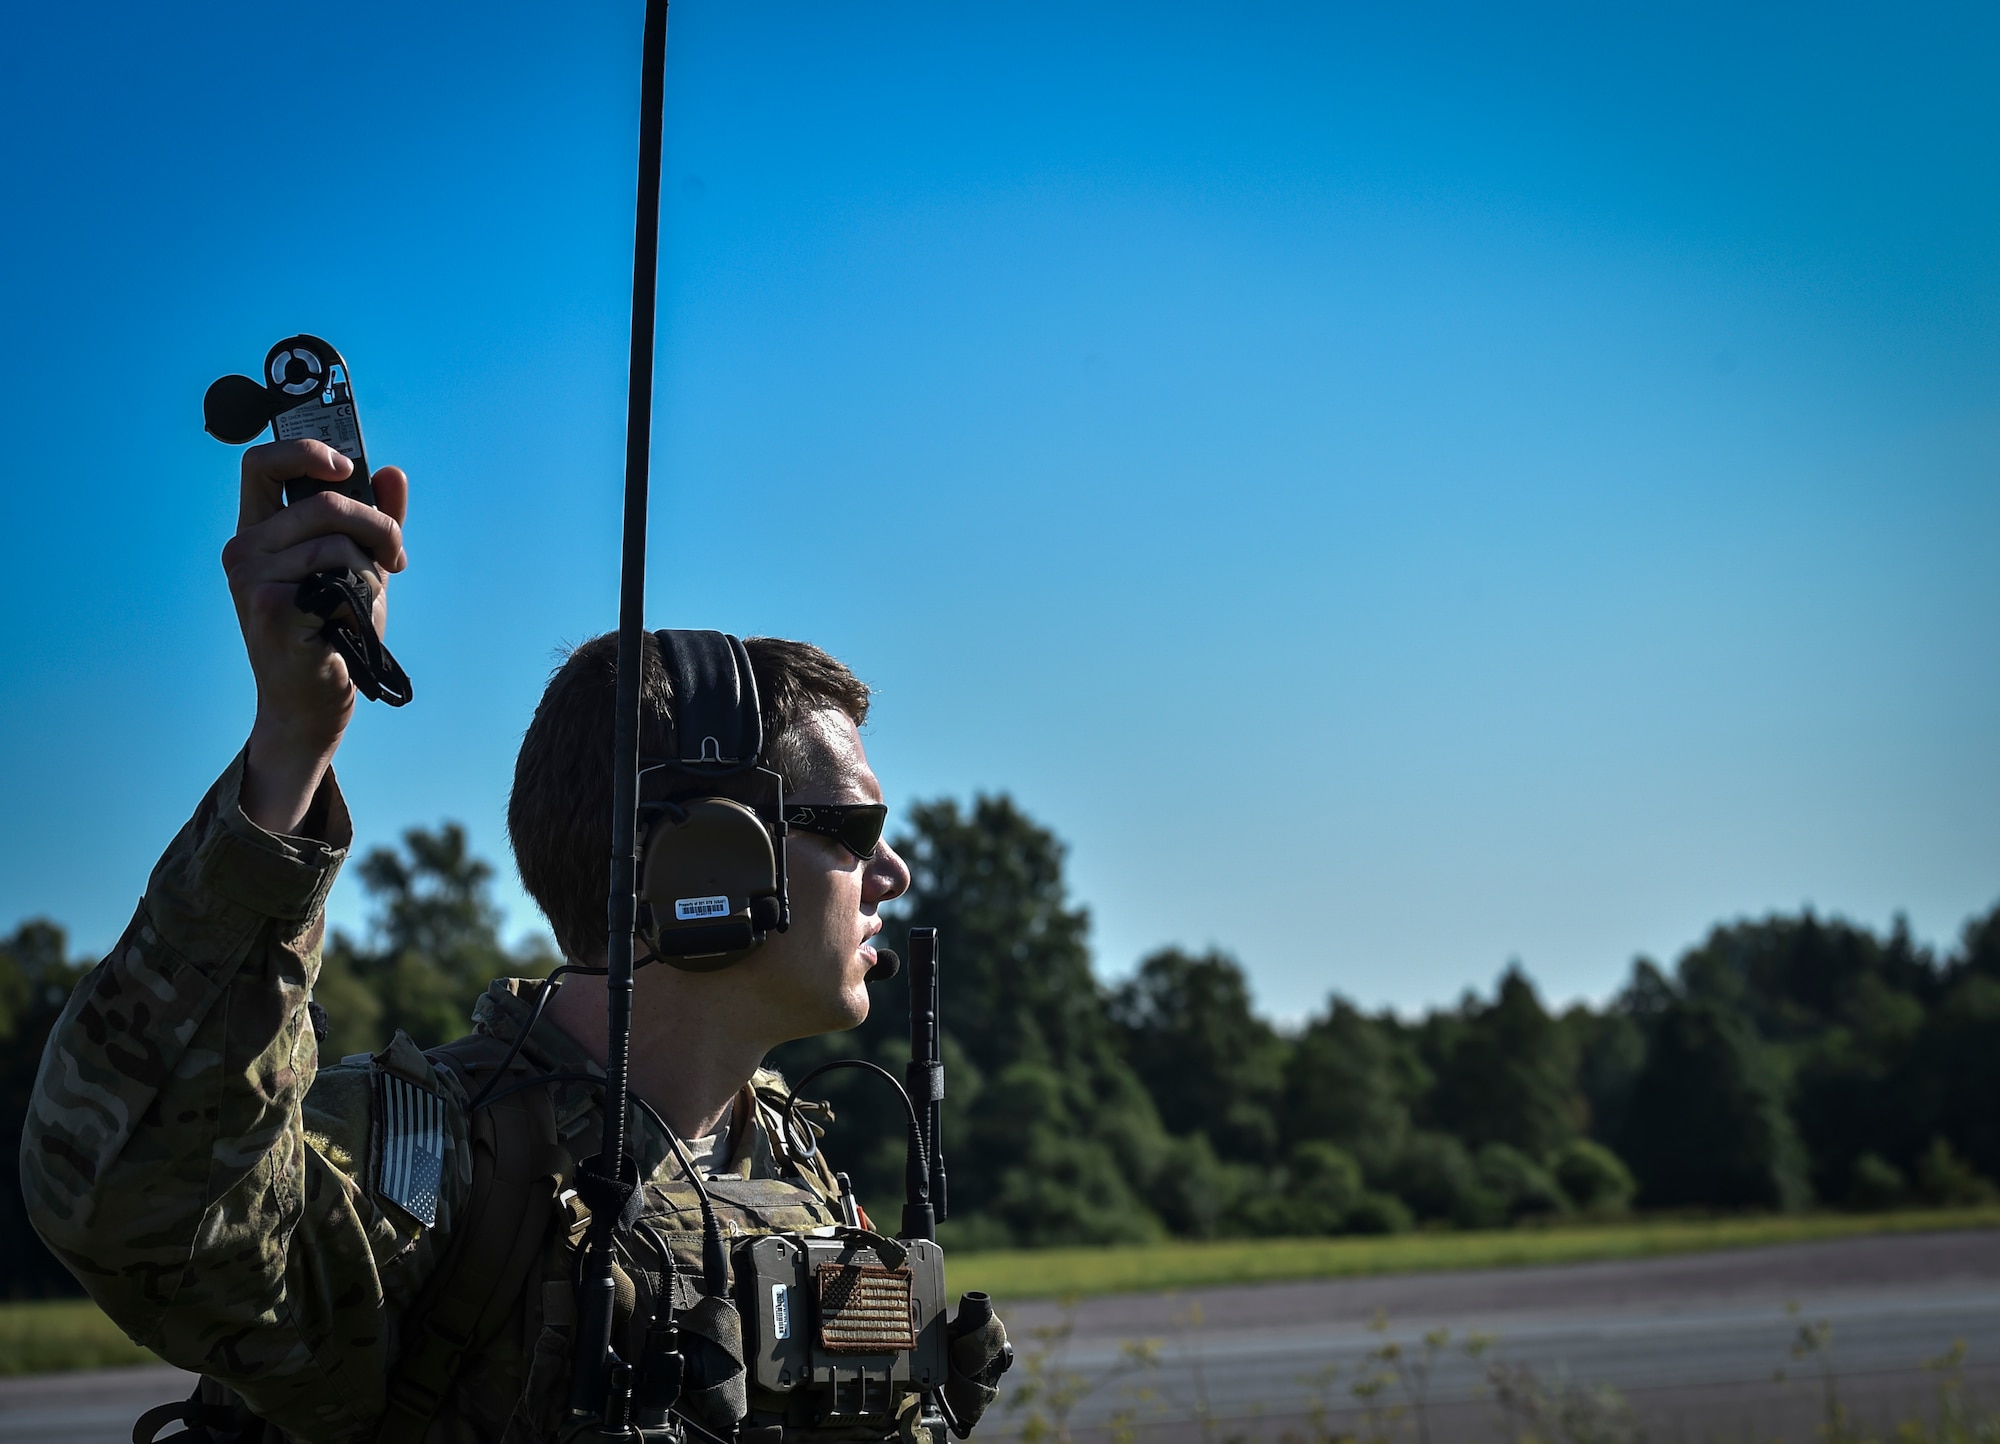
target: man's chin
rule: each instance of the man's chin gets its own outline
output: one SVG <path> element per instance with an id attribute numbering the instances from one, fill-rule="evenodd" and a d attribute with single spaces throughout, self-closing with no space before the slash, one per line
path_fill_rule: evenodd
<path id="1" fill-rule="evenodd" d="M 838 1030 L 843 1031 L 860 1026 L 869 1017 L 871 1006 L 871 997 L 865 984 L 857 984 L 843 999 L 843 1014 L 845 1021 L 838 1025 Z"/>
<path id="2" fill-rule="evenodd" d="M 819 1036 L 849 1031 L 860 1026 L 869 1017 L 870 1001 L 866 987 L 858 984 L 855 989 L 837 999 L 830 1000 L 828 1010 L 818 1018 L 812 1019 L 809 1031 L 801 1032 L 800 1037 Z"/>

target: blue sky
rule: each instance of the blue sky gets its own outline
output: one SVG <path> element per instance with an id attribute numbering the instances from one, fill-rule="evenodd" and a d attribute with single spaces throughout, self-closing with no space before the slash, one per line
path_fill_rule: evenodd
<path id="1" fill-rule="evenodd" d="M 1445 1002 L 1517 957 L 1554 999 L 1608 994 L 1639 951 L 1670 959 L 1718 919 L 1807 905 L 1944 942 L 2000 896 L 2000 566 L 1999 97 L 1991 10 L 1773 6 L 819 5 L 681 0 L 671 27 L 650 617 L 820 641 L 881 688 L 869 745 L 893 801 L 1004 788 L 1064 837 L 1107 977 L 1167 942 L 1235 950 L 1269 1010 L 1298 1018 L 1335 988 L 1370 1005 Z M 391 640 L 419 689 L 406 712 L 364 709 L 340 762 L 364 846 L 452 817 L 497 861 L 513 751 L 558 649 L 614 623 L 640 6 L 355 6 L 292 13 L 245 5 L 16 9 L 1 44 L 0 517 L 15 545 L 0 579 L 0 925 L 46 913 L 93 951 L 115 939 L 153 857 L 248 731 L 253 699 L 216 557 L 235 513 L 235 455 L 200 432 L 201 390 L 297 329 L 329 336 L 352 361 L 372 458 L 412 472 L 411 570 L 394 588 Z M 353 926 L 364 899 L 343 883 L 333 915 Z M 535 920 L 509 877 L 513 926 Z"/>

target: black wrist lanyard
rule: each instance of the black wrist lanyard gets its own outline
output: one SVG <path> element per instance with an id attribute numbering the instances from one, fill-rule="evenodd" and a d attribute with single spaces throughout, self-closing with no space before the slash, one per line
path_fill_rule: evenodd
<path id="1" fill-rule="evenodd" d="M 320 634 L 345 660 L 352 683 L 364 697 L 396 708 L 407 704 L 413 695 L 410 680 L 377 633 L 372 620 L 374 584 L 350 569 L 317 573 L 301 582 L 294 600 L 299 609 L 324 620 Z"/>

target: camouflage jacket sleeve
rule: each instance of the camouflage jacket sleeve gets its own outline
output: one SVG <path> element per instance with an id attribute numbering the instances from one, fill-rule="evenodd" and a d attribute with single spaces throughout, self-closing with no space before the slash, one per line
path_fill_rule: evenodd
<path id="1" fill-rule="evenodd" d="M 240 755 L 158 862 L 136 913 L 116 948 L 77 986 L 48 1043 L 24 1127 L 21 1172 L 30 1214 L 43 1237 L 125 1332 L 171 1362 L 224 1382 L 291 1436 L 312 1440 L 367 1439 L 381 1410 L 392 1311 L 417 1288 L 440 1242 L 405 1213 L 384 1207 L 368 1190 L 369 1116 L 381 1064 L 331 1068 L 317 1090 L 318 1060 L 307 1004 L 319 966 L 323 903 L 352 835 L 345 808 L 330 773 L 299 837 L 279 837 L 254 826 L 239 809 Z M 408 1068 L 428 1066 L 403 1038 Z M 447 1133 L 463 1135 L 462 1116 L 453 1107 Z"/>

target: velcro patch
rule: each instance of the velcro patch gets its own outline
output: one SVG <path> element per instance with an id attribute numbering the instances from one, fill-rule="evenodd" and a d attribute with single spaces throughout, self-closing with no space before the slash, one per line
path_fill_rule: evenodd
<path id="1" fill-rule="evenodd" d="M 376 1194 L 404 1210 L 426 1228 L 435 1226 L 446 1141 L 444 1099 L 395 1075 L 380 1071 L 376 1133 L 378 1137 Z"/>
<path id="2" fill-rule="evenodd" d="M 820 1346 L 830 1353 L 879 1353 L 913 1349 L 916 1343 L 913 1308 L 913 1273 L 908 1267 L 896 1269 L 854 1264 L 822 1264 L 817 1270 Z"/>

